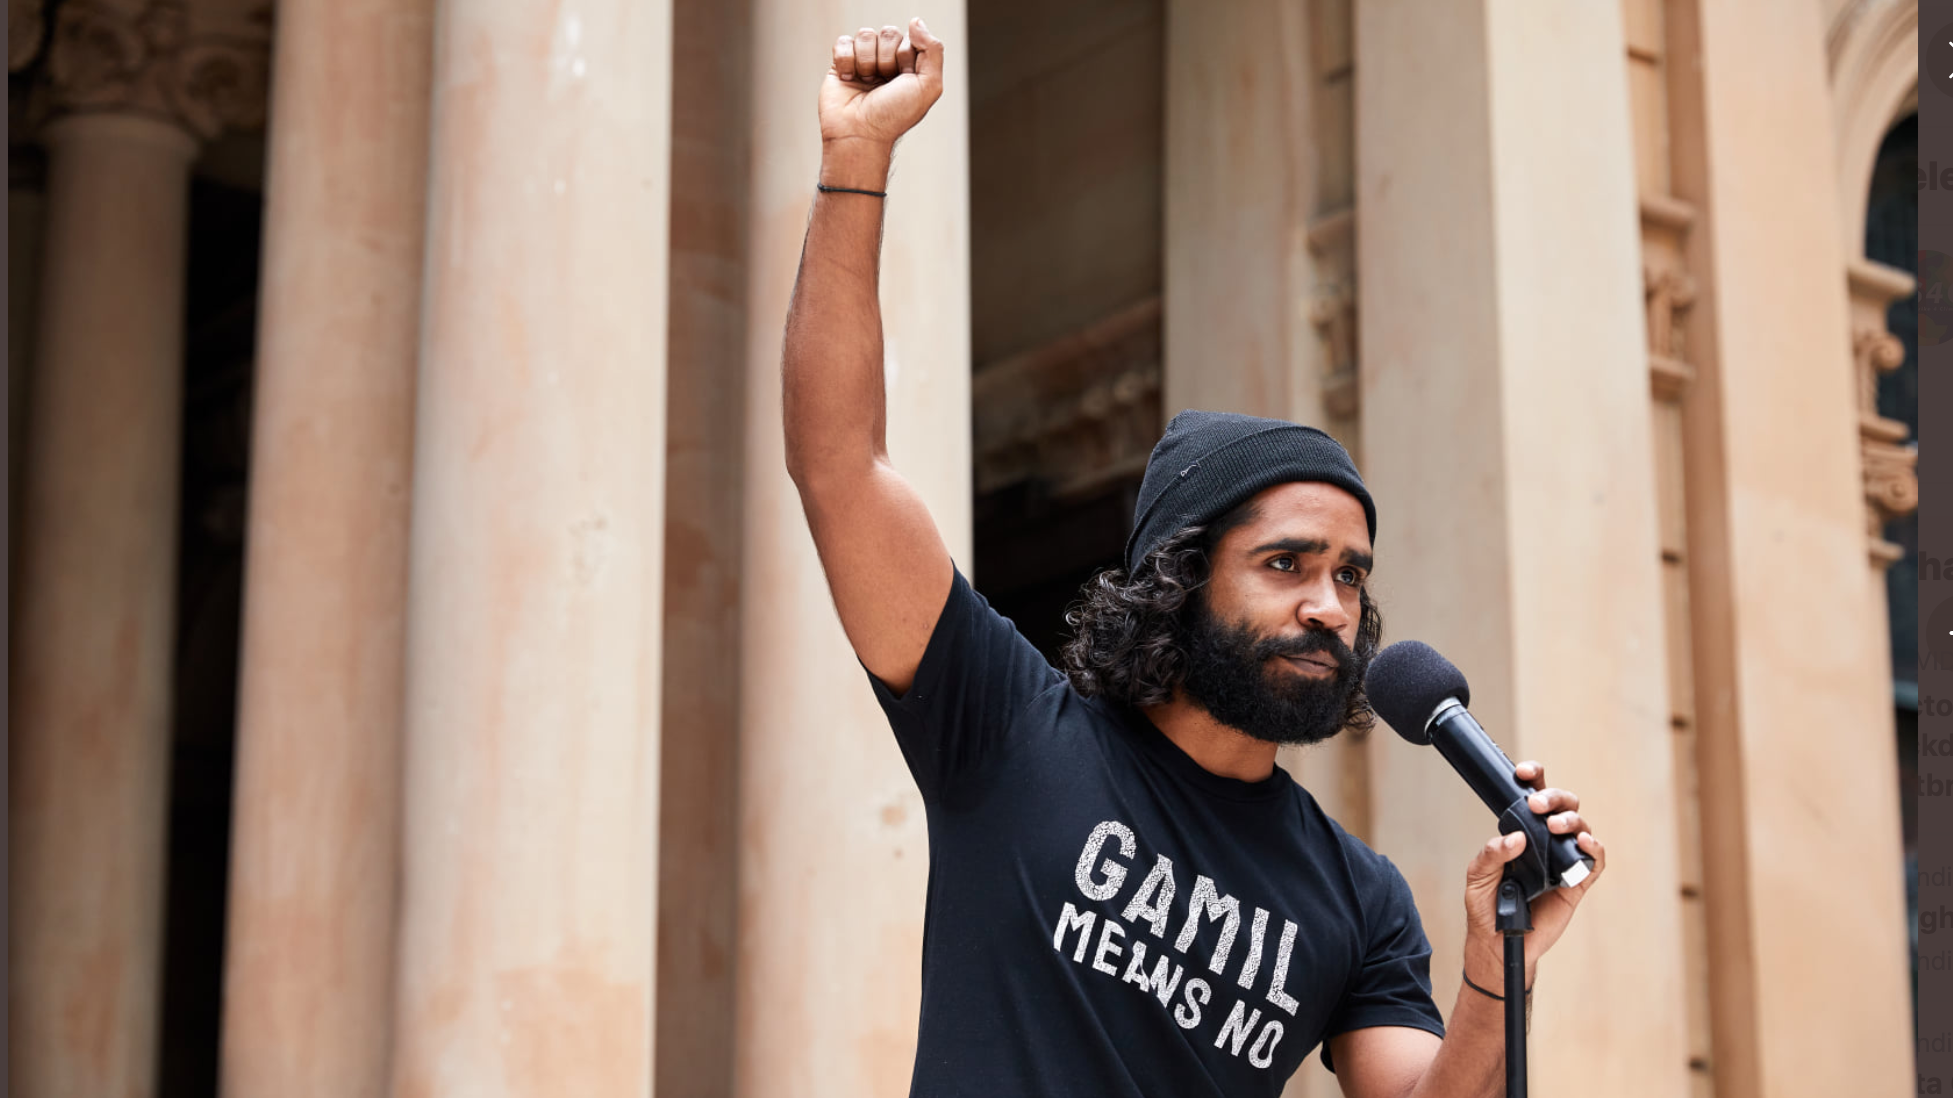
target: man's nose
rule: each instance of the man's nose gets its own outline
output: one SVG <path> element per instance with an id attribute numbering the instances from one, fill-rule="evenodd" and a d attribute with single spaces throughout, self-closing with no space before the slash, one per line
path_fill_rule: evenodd
<path id="1" fill-rule="evenodd" d="M 1345 611 L 1333 578 L 1310 586 L 1298 607 L 1298 619 L 1305 628 L 1332 631 L 1347 644 L 1352 623 L 1349 614 Z"/>

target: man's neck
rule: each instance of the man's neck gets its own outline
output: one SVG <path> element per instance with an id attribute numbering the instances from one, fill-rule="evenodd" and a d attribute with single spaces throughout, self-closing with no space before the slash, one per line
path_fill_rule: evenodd
<path id="1" fill-rule="evenodd" d="M 1251 782 L 1267 779 L 1273 772 L 1277 748 L 1275 744 L 1255 738 L 1216 720 L 1204 709 L 1177 690 L 1173 699 L 1160 705 L 1145 708 L 1144 713 L 1163 734 L 1204 769 L 1219 776 Z"/>

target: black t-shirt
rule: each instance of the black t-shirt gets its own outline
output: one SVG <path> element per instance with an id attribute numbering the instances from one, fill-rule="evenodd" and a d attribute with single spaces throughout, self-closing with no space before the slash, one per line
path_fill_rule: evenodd
<path id="1" fill-rule="evenodd" d="M 1080 694 L 958 575 L 910 689 L 901 699 L 870 677 L 926 804 L 930 851 L 919 1041 L 911 1093 L 918 1096 L 1170 1096 L 1176 1098 L 1275 1096 L 1310 1050 L 1330 1036 L 1369 1026 L 1407 1026 L 1444 1033 L 1427 976 L 1430 951 L 1408 887 L 1393 864 L 1344 832 L 1284 770 L 1259 783 L 1224 778 L 1202 768 L 1137 712 Z"/>

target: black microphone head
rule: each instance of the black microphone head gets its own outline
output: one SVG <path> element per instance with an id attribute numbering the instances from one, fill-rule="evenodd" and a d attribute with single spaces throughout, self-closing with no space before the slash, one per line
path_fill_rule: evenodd
<path id="1" fill-rule="evenodd" d="M 1401 641 L 1386 647 L 1373 658 L 1366 675 L 1364 691 L 1373 709 L 1403 738 L 1419 746 L 1431 743 L 1425 726 L 1434 712 L 1447 698 L 1455 698 L 1462 704 L 1469 705 L 1469 686 L 1459 669 L 1429 645 L 1416 641 Z"/>

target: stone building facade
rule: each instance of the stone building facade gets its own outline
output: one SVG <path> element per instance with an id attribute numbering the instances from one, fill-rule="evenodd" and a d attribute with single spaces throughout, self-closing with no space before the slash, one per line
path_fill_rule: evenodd
<path id="1" fill-rule="evenodd" d="M 904 1095 L 913 1054 L 926 849 L 920 801 L 837 624 L 780 452 L 778 342 L 818 159 L 812 97 L 834 35 L 915 14 L 829 0 L 9 0 L 9 1087 L 24 1098 L 112 1095 Z M 890 446 L 979 588 L 1049 650 L 1077 583 L 1118 558 L 1145 454 L 1173 410 L 1216 407 L 1321 424 L 1350 446 L 1379 500 L 1377 591 L 1393 638 L 1423 638 L 1464 667 L 1486 726 L 1584 797 L 1614 868 L 1541 972 L 1533 1078 L 1619 1098 L 1904 1095 L 1912 1086 L 1906 875 L 1914 686 L 1916 246 L 1907 235 L 1919 93 L 1917 8 L 1897 0 L 1644 0 L 1542 6 L 1487 0 L 930 0 L 919 11 L 951 45 L 946 96 L 898 154 L 883 262 Z M 1283 757 L 1328 810 L 1405 871 L 1434 944 L 1439 1004 L 1457 991 L 1461 870 L 1489 822 L 1438 760 L 1374 733 Z M 1312 1056 L 1289 1093 L 1337 1093 Z"/>

